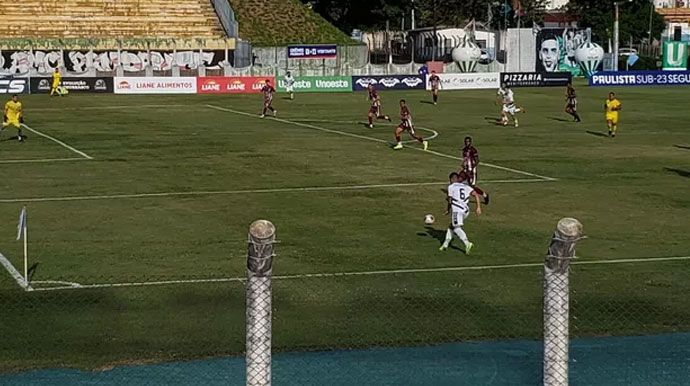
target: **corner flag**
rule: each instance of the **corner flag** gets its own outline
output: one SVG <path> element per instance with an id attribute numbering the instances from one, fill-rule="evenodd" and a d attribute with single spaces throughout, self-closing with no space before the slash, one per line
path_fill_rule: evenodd
<path id="1" fill-rule="evenodd" d="M 21 211 L 17 228 L 17 240 L 21 239 L 23 229 L 27 226 L 26 222 L 27 218 L 26 213 L 26 207 L 23 207 Z"/>

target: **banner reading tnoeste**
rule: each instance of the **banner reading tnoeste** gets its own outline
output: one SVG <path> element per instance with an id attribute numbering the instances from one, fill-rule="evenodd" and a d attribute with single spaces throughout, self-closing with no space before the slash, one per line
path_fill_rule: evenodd
<path id="1" fill-rule="evenodd" d="M 272 76 L 265 76 L 261 77 L 256 76 L 252 77 L 199 77 L 197 83 L 198 93 L 208 94 L 207 93 L 215 94 L 228 93 L 236 94 L 241 93 L 260 93 L 267 80 L 271 82 L 271 84 L 275 86 L 275 78 Z"/>
<path id="2" fill-rule="evenodd" d="M 197 77 L 114 77 L 114 92 L 117 94 L 197 94 Z"/>
<path id="3" fill-rule="evenodd" d="M 314 76 L 310 77 L 294 77 L 295 82 L 293 86 L 295 92 L 352 92 L 352 77 L 340 76 Z M 287 84 L 283 77 L 282 78 L 277 79 L 277 91 L 282 92 L 286 91 Z"/>

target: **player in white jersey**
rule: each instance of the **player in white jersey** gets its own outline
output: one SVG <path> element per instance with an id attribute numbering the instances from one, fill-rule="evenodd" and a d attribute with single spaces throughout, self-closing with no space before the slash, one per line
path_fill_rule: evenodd
<path id="1" fill-rule="evenodd" d="M 459 174 L 453 172 L 450 176 L 451 183 L 448 187 L 448 195 L 447 200 L 448 206 L 446 211 L 446 215 L 451 214 L 451 223 L 447 231 L 445 240 L 439 250 L 446 251 L 455 233 L 465 245 L 465 253 L 469 255 L 474 245 L 468 240 L 467 236 L 462 228 L 465 220 L 469 215 L 470 210 L 469 205 L 470 197 L 474 197 L 477 206 L 476 210 L 477 216 L 482 214 L 479 194 L 468 183 L 468 177 L 466 173 L 462 172 Z"/>
<path id="2" fill-rule="evenodd" d="M 295 80 L 290 71 L 287 71 L 286 76 L 285 74 L 284 80 L 286 88 L 286 92 L 290 95 L 290 99 L 293 100 L 294 98 L 294 88 Z"/>
<path id="3" fill-rule="evenodd" d="M 502 84 L 497 93 L 502 100 L 503 107 L 501 113 L 501 123 L 506 127 L 509 121 L 508 116 L 509 115 L 513 118 L 515 127 L 519 126 L 518 119 L 514 116 L 518 113 L 524 113 L 524 109 L 516 106 L 514 98 L 514 94 L 511 88 L 505 84 Z"/>

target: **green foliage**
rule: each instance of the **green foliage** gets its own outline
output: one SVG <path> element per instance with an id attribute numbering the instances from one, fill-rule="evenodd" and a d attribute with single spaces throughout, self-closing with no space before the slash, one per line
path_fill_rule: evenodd
<path id="1" fill-rule="evenodd" d="M 239 24 L 241 38 L 249 41 L 258 46 L 276 46 L 296 43 L 313 44 L 320 43 L 355 44 L 352 39 L 316 13 L 296 0 L 229 0 Z"/>
<path id="2" fill-rule="evenodd" d="M 519 18 L 513 0 L 509 1 L 509 5 L 506 9 L 503 1 L 499 2 L 492 0 L 416 0 L 414 3 L 408 0 L 302 0 L 314 5 L 314 9 L 339 28 L 348 33 L 354 28 L 366 30 L 377 30 L 385 27 L 386 21 L 390 22 L 391 27 L 395 29 L 400 25 L 400 21 L 404 17 L 407 29 L 411 25 L 410 18 L 411 9 L 414 5 L 416 11 L 417 27 L 430 27 L 434 25 L 457 26 L 463 26 L 472 19 L 482 22 L 486 22 L 495 27 L 513 27 L 517 25 L 519 20 L 522 26 L 528 26 L 541 21 L 546 0 L 521 0 L 521 14 Z"/>
<path id="3" fill-rule="evenodd" d="M 571 0 L 568 5 L 568 11 L 578 16 L 578 22 L 581 27 L 592 28 L 593 40 L 605 45 L 609 39 L 613 39 L 613 27 L 615 16 L 613 1 L 589 0 Z M 649 37 L 649 26 L 650 12 L 653 5 L 648 0 L 634 0 L 630 2 L 621 2 L 619 6 L 620 12 L 620 41 L 621 46 L 627 45 L 631 37 L 635 44 Z M 662 16 L 654 10 L 652 14 L 652 38 L 659 39 L 665 24 Z"/>

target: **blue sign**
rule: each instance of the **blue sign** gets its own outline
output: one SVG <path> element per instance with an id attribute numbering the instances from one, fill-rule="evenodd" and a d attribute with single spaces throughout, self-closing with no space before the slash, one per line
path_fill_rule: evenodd
<path id="1" fill-rule="evenodd" d="M 396 90 L 419 89 L 426 89 L 426 77 L 423 75 L 416 74 L 414 75 L 397 75 L 375 76 L 353 76 L 353 91 L 362 91 L 367 90 L 369 84 L 373 84 L 376 90 Z"/>
<path id="2" fill-rule="evenodd" d="M 337 58 L 337 45 L 294 45 L 287 47 L 289 59 L 333 59 Z"/>
<path id="3" fill-rule="evenodd" d="M 612 72 L 599 72 L 592 75 L 589 79 L 589 86 L 647 86 L 658 85 L 662 86 L 675 85 L 690 85 L 690 71 L 638 71 Z"/>
<path id="4" fill-rule="evenodd" d="M 628 58 L 627 62 L 628 66 L 634 66 L 635 63 L 639 60 L 639 56 L 638 55 L 633 53 L 634 54 L 629 55 Z"/>

